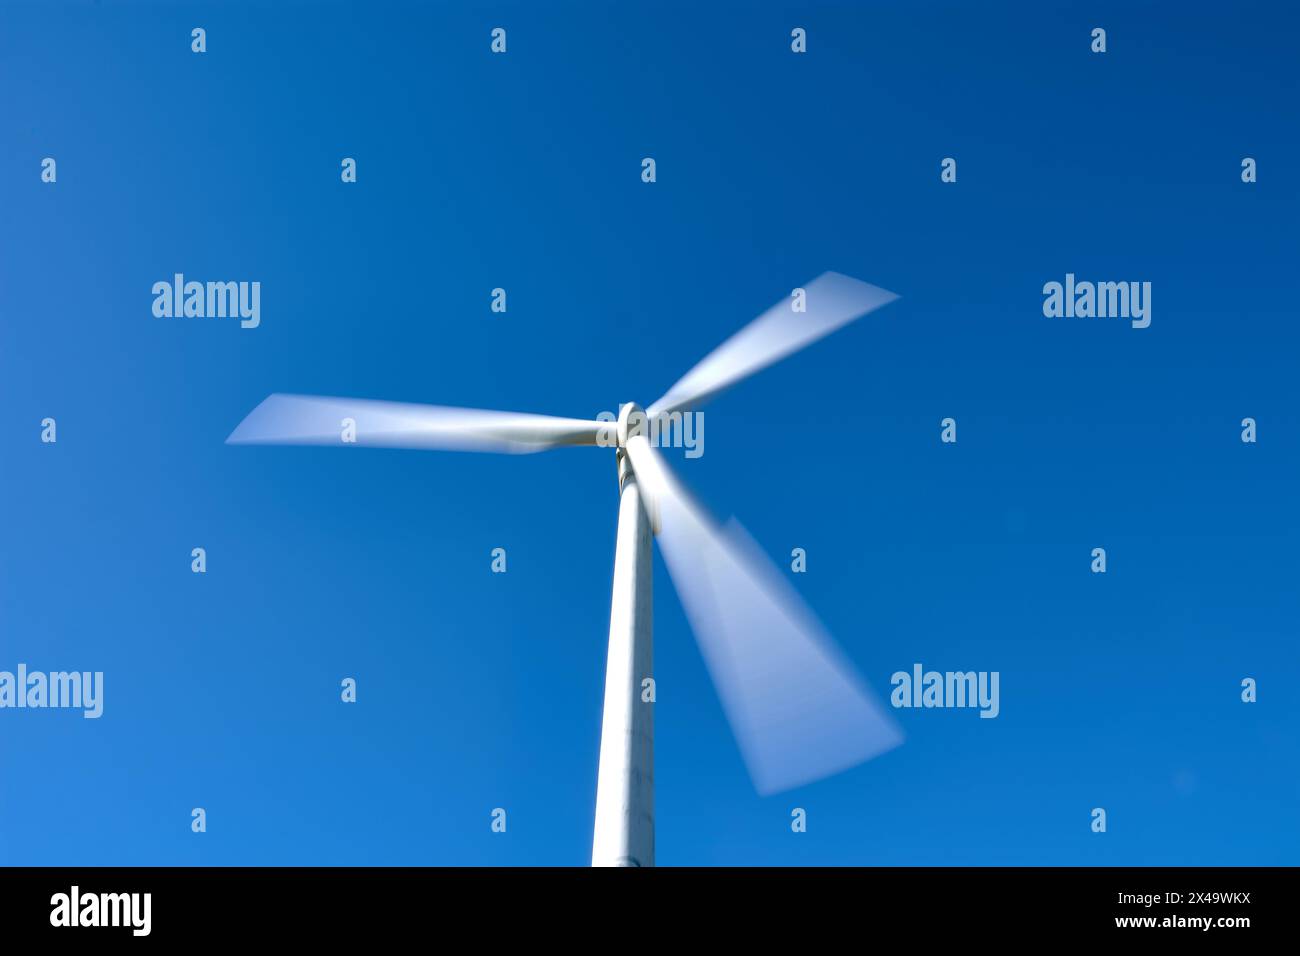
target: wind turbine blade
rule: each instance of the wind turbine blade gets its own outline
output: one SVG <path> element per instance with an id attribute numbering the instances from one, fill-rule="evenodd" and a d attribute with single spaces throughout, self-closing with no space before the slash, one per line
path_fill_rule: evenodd
<path id="1" fill-rule="evenodd" d="M 515 453 L 535 452 L 562 445 L 615 444 L 611 423 L 526 414 L 358 399 L 276 394 L 269 396 L 243 420 L 226 441 L 235 444 L 346 445 L 352 437 L 357 446 Z"/>
<path id="2" fill-rule="evenodd" d="M 849 323 L 895 300 L 898 296 L 883 289 L 835 272 L 826 272 L 804 287 L 806 312 L 794 312 L 794 300 L 789 298 L 777 303 L 706 356 L 662 397 L 647 409 L 648 416 L 697 408 L 721 391 L 816 341 Z"/>
<path id="3" fill-rule="evenodd" d="M 901 743 L 903 734 L 872 693 L 866 689 L 797 593 L 736 523 L 719 529 L 681 486 L 643 435 L 629 438 L 626 448 L 665 562 L 678 592 L 756 788 L 764 795 L 804 784 L 852 767 Z"/>

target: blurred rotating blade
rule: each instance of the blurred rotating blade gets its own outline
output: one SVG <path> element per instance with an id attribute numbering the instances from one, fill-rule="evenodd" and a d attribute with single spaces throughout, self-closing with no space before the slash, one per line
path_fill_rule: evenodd
<path id="1" fill-rule="evenodd" d="M 226 441 L 235 444 L 343 445 L 349 421 L 355 429 L 355 444 L 362 446 L 511 453 L 529 453 L 563 445 L 593 445 L 603 442 L 614 444 L 610 423 L 527 414 L 359 399 L 277 394 L 268 397 L 244 419 Z"/>
<path id="2" fill-rule="evenodd" d="M 777 303 L 710 353 L 646 411 L 649 416 L 697 408 L 721 391 L 816 341 L 847 324 L 897 299 L 897 294 L 835 272 L 826 272 L 804 287 L 806 312 L 793 312 L 793 300 L 788 298 Z"/>
<path id="3" fill-rule="evenodd" d="M 901 732 L 874 695 L 859 682 L 853 670 L 793 588 L 736 523 L 719 529 L 679 484 L 643 435 L 629 438 L 626 449 L 661 550 L 757 790 L 764 795 L 808 783 L 856 765 L 903 742 Z"/>

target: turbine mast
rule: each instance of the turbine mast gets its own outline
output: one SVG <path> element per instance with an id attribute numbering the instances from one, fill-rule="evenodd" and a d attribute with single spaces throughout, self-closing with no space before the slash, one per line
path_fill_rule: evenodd
<path id="1" fill-rule="evenodd" d="M 618 524 L 592 858 L 592 866 L 654 866 L 653 684 L 642 684 L 653 677 L 652 619 L 652 530 L 627 453 L 621 446 L 617 452 L 620 489 L 620 507 Z M 619 424 L 620 445 L 626 441 L 628 411 L 636 406 L 624 407 Z"/>

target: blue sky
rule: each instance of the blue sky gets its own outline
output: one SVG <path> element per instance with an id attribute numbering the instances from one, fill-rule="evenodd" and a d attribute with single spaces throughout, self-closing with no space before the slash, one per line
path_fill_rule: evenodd
<path id="1" fill-rule="evenodd" d="M 589 859 L 617 500 L 613 454 L 596 448 L 518 457 L 223 445 L 227 433 L 269 392 L 293 391 L 590 416 L 629 400 L 650 403 L 713 346 L 802 283 L 831 268 L 896 291 L 903 299 L 722 396 L 708 408 L 705 455 L 670 463 L 719 517 L 735 515 L 781 568 L 803 546 L 809 572 L 790 578 L 882 698 L 896 669 L 998 670 L 1002 711 L 899 710 L 904 746 L 833 779 L 763 799 L 755 794 L 661 562 L 655 559 L 657 854 L 660 864 L 1293 864 L 1300 862 L 1297 665 L 1300 426 L 1296 364 L 1295 12 L 1280 5 L 1026 4 L 491 5 L 49 4 L 0 8 L 5 147 L 0 153 L 0 491 L 0 669 L 104 671 L 105 715 L 0 709 L 0 862 L 14 864 L 585 864 Z M 151 285 L 179 271 L 194 279 L 260 281 L 262 324 L 153 317 Z M 1065 277 L 1152 282 L 1152 324 L 1043 317 L 1041 288 Z M 508 548 L 508 574 L 489 573 L 491 548 Z M 508 54 L 488 52 L 494 26 L 508 29 Z M 1108 29 L 1108 53 L 1089 53 L 1092 27 Z M 792 27 L 808 29 L 808 54 L 790 53 Z M 958 443 L 939 443 L 940 419 L 958 420 Z M 940 159 L 958 159 L 958 183 L 940 183 Z M 508 289 L 508 314 L 489 312 L 492 288 Z M 339 702 L 340 679 L 358 680 L 357 704 Z M 1107 548 L 1107 574 L 1089 573 L 1092 548 Z M 58 419 L 58 444 L 39 442 L 44 417 Z M 190 573 L 191 548 L 207 549 L 208 573 Z M 208 833 L 190 832 L 191 807 L 207 809 Z M 1091 808 L 1107 808 L 1108 832 L 1090 832 Z M 357 158 L 358 182 L 339 181 L 343 156 Z M 1240 182 L 1244 156 L 1258 159 L 1259 182 Z M 1258 703 L 1240 702 L 1242 678 L 1258 680 Z M 192 27 L 207 29 L 207 53 L 190 52 Z M 791 808 L 808 811 L 808 832 L 791 833 Z M 1258 443 L 1239 441 L 1245 416 L 1258 421 Z M 640 182 L 644 156 L 657 159 L 658 182 Z M 45 156 L 57 158 L 57 183 L 39 181 Z M 494 807 L 508 810 L 507 833 L 490 832 Z"/>

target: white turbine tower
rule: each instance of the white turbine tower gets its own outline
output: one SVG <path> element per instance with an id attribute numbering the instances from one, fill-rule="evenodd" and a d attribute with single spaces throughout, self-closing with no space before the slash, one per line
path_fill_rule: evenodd
<path id="1" fill-rule="evenodd" d="M 675 479 L 645 435 L 647 418 L 694 410 L 724 389 L 897 298 L 893 293 L 830 271 L 805 286 L 805 312 L 794 311 L 791 299 L 778 303 L 709 354 L 645 412 L 632 402 L 623 406 L 616 426 L 609 422 L 354 399 L 273 394 L 249 414 L 226 441 L 237 444 L 339 445 L 345 432 L 360 446 L 526 453 L 567 445 L 616 445 L 620 498 L 592 859 L 593 865 L 649 866 L 654 864 L 653 705 L 643 700 L 643 681 L 652 676 L 651 537 L 656 537 L 757 791 L 766 794 L 804 784 L 852 766 L 901 743 L 901 734 L 876 699 L 864 687 L 792 587 L 735 523 L 719 528 Z"/>

